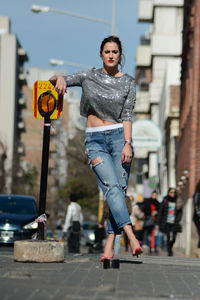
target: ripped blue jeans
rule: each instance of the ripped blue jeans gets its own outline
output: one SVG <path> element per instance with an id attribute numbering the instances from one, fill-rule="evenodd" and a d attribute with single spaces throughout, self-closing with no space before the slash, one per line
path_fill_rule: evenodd
<path id="1" fill-rule="evenodd" d="M 130 171 L 131 163 L 127 164 L 128 163 L 123 164 L 121 163 L 122 150 L 124 146 L 124 135 L 123 128 L 118 128 L 116 129 L 93 132 L 85 132 L 85 142 L 86 152 L 88 156 L 88 162 L 95 174 L 99 185 L 103 192 L 108 203 L 109 209 L 108 233 L 120 234 L 123 227 L 131 223 L 125 199 L 126 195 L 126 191 L 128 183 L 128 179 Z"/>

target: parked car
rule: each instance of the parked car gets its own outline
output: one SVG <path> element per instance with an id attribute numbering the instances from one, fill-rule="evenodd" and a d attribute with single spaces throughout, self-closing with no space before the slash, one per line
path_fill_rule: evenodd
<path id="1" fill-rule="evenodd" d="M 92 221 L 84 221 L 82 225 L 81 243 L 83 245 L 93 245 L 95 242 L 95 231 L 98 227 L 98 224 Z"/>
<path id="2" fill-rule="evenodd" d="M 18 240 L 31 239 L 35 234 L 37 230 L 38 223 L 33 221 L 38 217 L 37 207 L 35 198 L 31 196 L 19 195 L 0 195 L 0 243 L 9 244 L 14 244 L 14 241 Z"/>

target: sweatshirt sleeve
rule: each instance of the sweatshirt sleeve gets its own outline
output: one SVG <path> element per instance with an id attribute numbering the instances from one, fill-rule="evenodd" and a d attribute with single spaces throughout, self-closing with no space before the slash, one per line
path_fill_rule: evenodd
<path id="1" fill-rule="evenodd" d="M 131 80 L 128 94 L 124 104 L 121 116 L 122 121 L 132 121 L 133 117 L 133 110 L 135 105 L 136 99 L 136 88 L 135 79 L 133 78 L 131 78 Z"/>
<path id="2" fill-rule="evenodd" d="M 82 86 L 82 84 L 85 78 L 87 77 L 91 70 L 86 70 L 88 71 L 82 71 L 74 73 L 70 75 L 64 76 L 64 77 L 66 81 L 67 87 L 80 86 Z"/>

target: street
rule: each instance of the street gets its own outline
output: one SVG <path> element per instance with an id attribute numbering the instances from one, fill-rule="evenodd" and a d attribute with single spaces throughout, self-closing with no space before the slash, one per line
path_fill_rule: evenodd
<path id="1" fill-rule="evenodd" d="M 120 269 L 103 269 L 103 265 L 100 261 L 100 255 L 92 254 L 83 254 L 73 255 L 65 254 L 65 263 L 21 263 L 13 261 L 13 248 L 5 247 L 0 247 L 0 280 L 1 300 L 16 299 L 14 300 L 31 299 L 61 299 L 65 300 L 84 299 L 98 300 L 123 299 L 137 299 L 141 300 L 146 299 L 200 299 L 200 260 L 196 258 L 157 256 L 151 256 L 143 255 L 139 258 L 134 258 L 129 254 L 122 253 L 118 256 L 121 260 Z"/>

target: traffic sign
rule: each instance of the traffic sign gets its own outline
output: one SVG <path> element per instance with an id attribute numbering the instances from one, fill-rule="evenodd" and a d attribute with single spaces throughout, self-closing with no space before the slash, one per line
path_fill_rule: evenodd
<path id="1" fill-rule="evenodd" d="M 50 119 L 57 119 L 62 115 L 63 103 L 63 96 L 58 94 L 53 85 L 50 81 L 37 81 L 34 83 L 33 90 L 33 105 L 32 109 L 34 118 L 43 119 L 48 116 Z"/>

